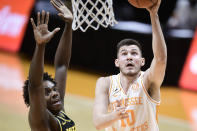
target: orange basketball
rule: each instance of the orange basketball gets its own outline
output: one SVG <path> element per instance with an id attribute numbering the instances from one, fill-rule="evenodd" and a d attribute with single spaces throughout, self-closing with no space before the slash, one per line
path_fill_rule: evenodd
<path id="1" fill-rule="evenodd" d="M 128 0 L 129 3 L 135 7 L 140 8 L 146 8 L 150 7 L 156 3 L 158 1 L 156 0 Z"/>

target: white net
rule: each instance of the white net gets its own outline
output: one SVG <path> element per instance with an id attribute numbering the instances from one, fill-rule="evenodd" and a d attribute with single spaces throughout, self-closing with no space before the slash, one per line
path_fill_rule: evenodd
<path id="1" fill-rule="evenodd" d="M 118 22 L 115 19 L 112 4 L 112 0 L 72 0 L 73 16 L 74 16 L 72 26 L 73 30 L 77 30 L 79 28 L 84 32 L 90 27 L 96 30 L 98 29 L 100 25 L 106 28 L 107 27 L 110 25 L 112 26 Z"/>

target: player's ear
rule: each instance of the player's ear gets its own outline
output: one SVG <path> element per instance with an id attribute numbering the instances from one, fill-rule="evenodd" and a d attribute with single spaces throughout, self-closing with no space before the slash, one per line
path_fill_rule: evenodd
<path id="1" fill-rule="evenodd" d="M 115 59 L 115 66 L 118 67 L 119 67 L 119 60 L 117 59 Z"/>
<path id="2" fill-rule="evenodd" d="M 145 64 L 145 58 L 141 58 L 141 66 L 144 66 Z"/>

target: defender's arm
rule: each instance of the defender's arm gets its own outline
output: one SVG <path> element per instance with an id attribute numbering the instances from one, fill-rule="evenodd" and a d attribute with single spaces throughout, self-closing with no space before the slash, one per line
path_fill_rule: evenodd
<path id="1" fill-rule="evenodd" d="M 36 48 L 30 65 L 29 74 L 29 79 L 30 83 L 28 87 L 29 91 L 30 108 L 29 115 L 30 124 L 31 128 L 40 130 L 43 129 L 48 129 L 49 127 L 48 123 L 49 117 L 50 117 L 48 112 L 46 109 L 46 103 L 44 95 L 45 92 L 43 86 L 43 82 L 44 62 L 44 55 L 46 42 L 47 44 L 58 30 L 59 32 L 59 28 L 54 29 L 52 32 L 48 31 L 48 27 L 49 13 L 45 14 L 45 11 L 42 11 L 42 14 L 40 18 L 40 13 L 38 13 L 37 18 L 37 27 L 35 24 L 33 19 L 31 17 L 31 20 L 34 32 L 34 36 L 36 41 Z M 45 17 L 46 14 L 46 19 Z M 41 22 L 40 20 L 41 17 Z"/>
<path id="2" fill-rule="evenodd" d="M 73 17 L 71 11 L 66 7 L 62 1 L 58 0 L 51 0 L 51 4 L 55 7 L 58 12 L 59 10 L 59 14 L 58 14 L 65 22 L 65 26 L 64 31 L 62 35 L 56 52 L 55 57 L 55 62 L 54 60 L 56 72 L 55 73 L 55 80 L 56 80 L 58 85 L 57 85 L 62 101 L 64 100 L 65 92 L 66 80 L 67 74 L 67 70 L 69 66 L 71 56 L 72 42 L 72 23 Z"/>

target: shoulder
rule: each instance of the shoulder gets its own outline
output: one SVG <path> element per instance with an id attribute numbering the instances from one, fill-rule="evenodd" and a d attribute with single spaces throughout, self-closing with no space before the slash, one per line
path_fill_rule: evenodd
<path id="1" fill-rule="evenodd" d="M 98 78 L 97 82 L 96 83 L 96 90 L 108 91 L 107 90 L 109 89 L 110 85 L 110 76 L 106 76 L 108 77 L 102 77 Z"/>
<path id="2" fill-rule="evenodd" d="M 96 82 L 97 85 L 108 86 L 110 85 L 110 76 L 106 76 L 108 77 L 101 77 L 97 79 L 97 84 Z"/>
<path id="3" fill-rule="evenodd" d="M 101 77 L 97 79 L 97 83 L 109 84 L 110 82 L 110 76 L 106 76 L 108 77 Z"/>
<path id="4" fill-rule="evenodd" d="M 60 128 L 59 123 L 57 119 L 55 117 L 50 111 L 46 110 L 47 111 L 43 114 L 40 114 L 38 113 L 39 116 L 35 117 L 37 115 L 32 114 L 31 111 L 30 111 L 28 115 L 29 123 L 31 130 L 51 130 L 56 131 L 56 130 L 58 131 Z M 45 117 L 40 117 L 43 116 Z"/>

